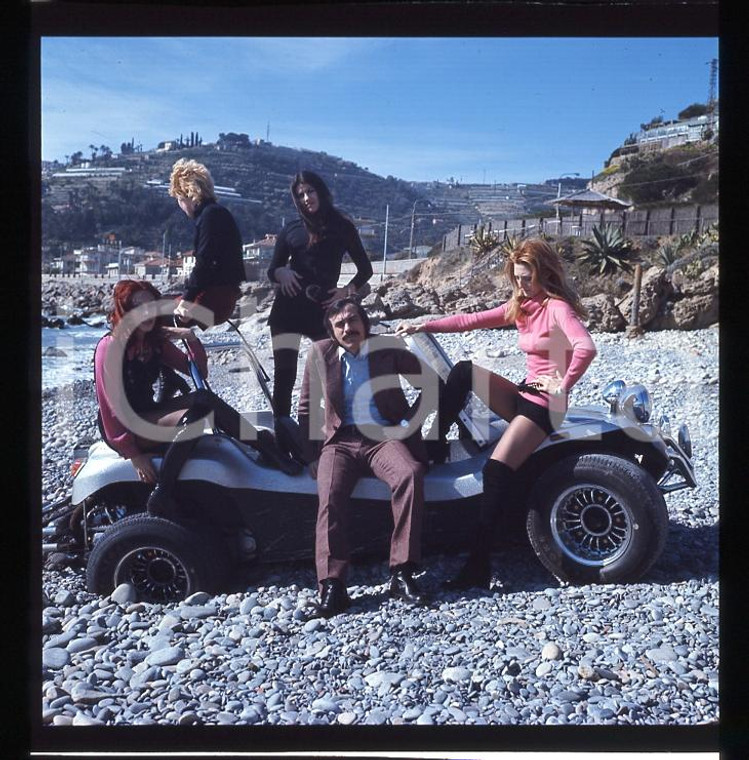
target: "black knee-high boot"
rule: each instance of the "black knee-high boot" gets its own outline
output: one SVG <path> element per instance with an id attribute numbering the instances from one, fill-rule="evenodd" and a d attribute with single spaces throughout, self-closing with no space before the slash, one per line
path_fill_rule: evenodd
<path id="1" fill-rule="evenodd" d="M 437 440 L 427 440 L 427 446 L 432 462 L 441 463 L 445 461 L 448 452 L 447 435 L 453 423 L 457 422 L 460 412 L 464 408 L 468 395 L 472 388 L 472 363 L 469 359 L 457 363 L 451 370 L 446 381 L 440 385 L 440 390 L 437 420 Z"/>
<path id="2" fill-rule="evenodd" d="M 199 438 L 188 431 L 187 426 L 206 415 L 209 409 L 200 403 L 196 403 L 180 418 L 178 431 L 164 456 L 157 484 L 150 495 L 147 504 L 147 511 L 152 515 L 173 519 L 177 513 L 177 506 L 174 496 L 174 492 L 179 473 L 192 452 Z"/>
<path id="3" fill-rule="evenodd" d="M 465 589 L 473 587 L 489 588 L 491 575 L 491 551 L 498 522 L 512 507 L 512 489 L 515 473 L 507 464 L 490 458 L 483 467 L 483 492 L 480 503 L 477 531 L 468 559 L 455 578 L 446 584 L 453 589 Z"/>

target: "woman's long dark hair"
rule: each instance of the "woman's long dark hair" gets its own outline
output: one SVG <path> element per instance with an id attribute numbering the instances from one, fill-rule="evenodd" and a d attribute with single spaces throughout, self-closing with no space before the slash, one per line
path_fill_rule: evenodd
<path id="1" fill-rule="evenodd" d="M 318 242 L 325 237 L 331 226 L 346 217 L 334 206 L 332 194 L 323 179 L 313 171 L 303 170 L 295 174 L 290 187 L 293 203 L 303 222 L 308 233 L 310 245 Z M 303 183 L 307 184 L 314 188 L 318 194 L 319 208 L 315 214 L 308 214 L 296 193 L 298 185 Z"/>

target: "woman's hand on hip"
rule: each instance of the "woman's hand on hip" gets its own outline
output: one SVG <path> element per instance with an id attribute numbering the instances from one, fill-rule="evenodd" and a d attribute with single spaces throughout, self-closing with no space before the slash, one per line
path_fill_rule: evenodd
<path id="1" fill-rule="evenodd" d="M 281 291 L 286 297 L 292 297 L 298 294 L 301 289 L 301 283 L 300 285 L 301 276 L 288 266 L 277 268 L 274 273 L 275 280 L 279 283 Z"/>
<path id="2" fill-rule="evenodd" d="M 320 303 L 326 309 L 336 301 L 350 296 L 355 294 L 356 290 L 350 286 L 340 288 L 336 287 L 332 288 L 328 291 L 329 295 L 325 300 Z"/>
<path id="3" fill-rule="evenodd" d="M 131 461 L 140 481 L 151 484 L 155 484 L 157 481 L 157 475 L 151 456 L 147 454 L 141 454 L 131 458 Z"/>
<path id="4" fill-rule="evenodd" d="M 541 391 L 554 395 L 557 395 L 561 393 L 563 379 L 560 373 L 557 371 L 554 376 L 548 375 L 539 375 L 529 384 Z"/>

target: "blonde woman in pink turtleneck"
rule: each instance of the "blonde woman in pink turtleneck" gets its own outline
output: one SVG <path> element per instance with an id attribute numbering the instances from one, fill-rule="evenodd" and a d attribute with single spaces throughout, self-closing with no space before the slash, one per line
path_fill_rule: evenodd
<path id="1" fill-rule="evenodd" d="M 440 404 L 438 422 L 439 439 L 444 452 L 447 432 L 463 407 L 469 391 L 473 389 L 489 409 L 510 422 L 483 469 L 483 487 L 477 535 L 468 560 L 455 579 L 445 584 L 452 588 L 489 587 L 491 578 L 490 551 L 499 518 L 503 517 L 503 529 L 507 527 L 509 510 L 513 508 L 511 492 L 517 470 L 564 418 L 569 391 L 584 373 L 597 353 L 595 347 L 582 321 L 587 315 L 577 295 L 565 276 L 562 260 L 551 245 L 541 238 L 523 239 L 507 257 L 504 271 L 512 286 L 512 298 L 496 308 L 476 313 L 457 315 L 416 324 L 400 324 L 395 332 L 401 336 L 419 332 L 443 333 L 515 326 L 519 334 L 519 346 L 526 354 L 526 379 L 520 386 L 497 374 L 466 361 L 457 363 L 449 375 Z"/>

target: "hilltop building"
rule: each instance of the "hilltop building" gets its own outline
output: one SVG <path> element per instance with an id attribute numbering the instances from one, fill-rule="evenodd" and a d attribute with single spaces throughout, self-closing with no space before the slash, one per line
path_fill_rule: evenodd
<path id="1" fill-rule="evenodd" d="M 636 136 L 636 143 L 642 151 L 661 150 L 688 143 L 709 139 L 719 133 L 719 117 L 717 113 L 710 113 L 684 120 L 677 120 L 661 123 L 639 132 Z"/>

